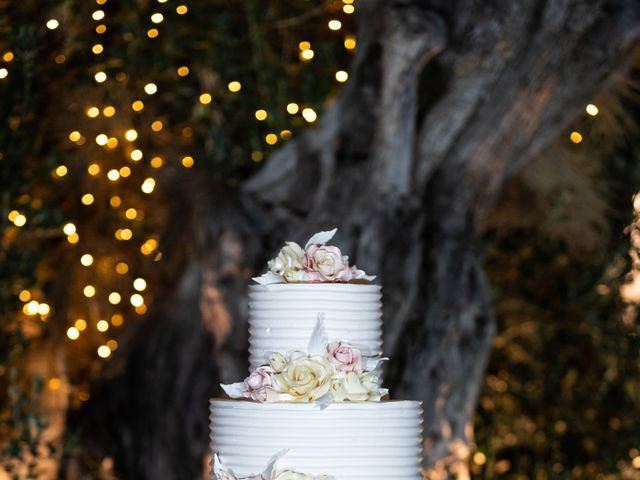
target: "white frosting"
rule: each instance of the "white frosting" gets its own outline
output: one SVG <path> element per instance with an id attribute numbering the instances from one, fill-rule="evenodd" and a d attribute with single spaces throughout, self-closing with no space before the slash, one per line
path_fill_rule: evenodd
<path id="1" fill-rule="evenodd" d="M 310 337 L 317 322 L 319 313 L 323 314 L 329 341 L 342 341 L 351 343 L 373 354 L 382 354 L 381 286 L 361 284 L 320 283 L 302 284 L 288 284 L 256 285 L 250 287 L 249 341 L 250 345 L 250 371 L 265 364 L 270 353 L 277 352 L 284 354 L 292 350 L 306 351 Z"/>
<path id="2" fill-rule="evenodd" d="M 218 453 L 225 467 L 233 469 L 239 477 L 262 472 L 270 459 L 279 450 L 290 449 L 278 462 L 277 468 L 289 468 L 309 474 L 333 475 L 339 480 L 421 480 L 422 407 L 417 401 L 393 401 L 377 403 L 335 403 L 323 410 L 312 404 L 280 403 L 259 403 L 247 401 L 213 399 L 210 406 L 211 434 L 212 450 Z"/>

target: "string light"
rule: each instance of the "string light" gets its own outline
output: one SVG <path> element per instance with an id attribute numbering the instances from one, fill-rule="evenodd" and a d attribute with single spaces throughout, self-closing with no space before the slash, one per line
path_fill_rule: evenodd
<path id="1" fill-rule="evenodd" d="M 300 59 L 304 61 L 307 61 L 311 60 L 314 56 L 315 55 L 313 50 L 309 49 L 308 49 L 300 52 Z"/>
<path id="2" fill-rule="evenodd" d="M 91 297 L 95 296 L 96 290 L 94 286 L 92 285 L 86 285 L 83 290 L 83 292 L 84 296 L 88 298 L 93 298 Z"/>
<path id="3" fill-rule="evenodd" d="M 18 214 L 13 221 L 14 225 L 18 227 L 22 227 L 27 223 L 27 219 L 25 215 L 22 214 Z"/>
<path id="4" fill-rule="evenodd" d="M 79 235 L 76 233 L 67 236 L 67 241 L 71 244 L 77 244 L 79 241 Z"/>
<path id="5" fill-rule="evenodd" d="M 63 54 L 58 54 L 54 59 L 54 60 L 56 63 L 57 64 L 63 64 L 66 60 L 66 56 Z"/>
<path id="6" fill-rule="evenodd" d="M 147 36 L 152 39 L 157 37 L 159 34 L 159 33 L 158 29 L 154 28 L 147 30 Z"/>
<path id="7" fill-rule="evenodd" d="M 108 139 L 106 146 L 110 149 L 115 149 L 119 143 L 117 139 L 118 138 L 112 137 Z"/>
<path id="8" fill-rule="evenodd" d="M 260 121 L 264 121 L 267 117 L 268 116 L 267 112 L 263 109 L 260 109 L 255 112 L 255 118 Z"/>
<path id="9" fill-rule="evenodd" d="M 155 156 L 157 157 L 153 157 L 150 161 L 150 164 L 152 168 L 161 168 L 164 162 L 162 158 L 158 156 Z"/>
<path id="10" fill-rule="evenodd" d="M 265 139 L 266 143 L 270 145 L 275 145 L 273 144 L 277 143 L 278 139 L 277 135 L 273 134 L 274 133 L 270 133 L 266 135 Z"/>
<path id="11" fill-rule="evenodd" d="M 583 141 L 583 137 L 579 132 L 575 131 L 572 131 L 570 135 L 570 139 L 574 144 L 578 144 L 582 142 Z"/>
<path id="12" fill-rule="evenodd" d="M 48 382 L 48 388 L 53 391 L 55 391 L 59 390 L 62 386 L 62 382 L 60 378 L 56 377 L 52 377 Z"/>
<path id="13" fill-rule="evenodd" d="M 341 29 L 342 28 L 342 24 L 339 20 L 333 19 L 328 22 L 328 26 L 330 30 L 337 31 Z"/>
<path id="14" fill-rule="evenodd" d="M 355 7 L 352 5 L 344 5 L 343 8 L 343 12 L 347 14 L 353 14 L 355 11 Z"/>
<path id="15" fill-rule="evenodd" d="M 58 20 L 51 18 L 53 19 L 49 19 L 46 23 L 46 27 L 51 30 L 54 30 L 58 28 L 59 27 L 59 23 Z"/>
<path id="16" fill-rule="evenodd" d="M 92 52 L 97 55 L 102 53 L 104 51 L 104 47 L 100 44 L 94 44 L 92 48 Z"/>
<path id="17" fill-rule="evenodd" d="M 180 77 L 184 77 L 188 75 L 190 70 L 189 69 L 187 66 L 182 66 L 177 69 L 177 73 Z"/>
<path id="18" fill-rule="evenodd" d="M 311 108 L 306 107 L 302 111 L 302 115 L 305 120 L 310 123 L 314 123 L 317 118 L 317 115 L 315 111 Z"/>
<path id="19" fill-rule="evenodd" d="M 108 136 L 104 134 L 100 134 L 96 136 L 95 141 L 99 146 L 103 146 L 107 144 L 108 140 Z"/>
<path id="20" fill-rule="evenodd" d="M 94 261 L 93 257 L 92 255 L 87 253 L 82 255 L 80 261 L 83 266 L 87 267 L 92 265 Z"/>
<path id="21" fill-rule="evenodd" d="M 117 292 L 111 292 L 108 297 L 109 302 L 114 305 L 116 305 L 120 303 L 121 301 L 121 295 Z"/>
<path id="22" fill-rule="evenodd" d="M 14 58 L 14 54 L 10 51 L 8 51 L 4 53 L 2 58 L 6 63 L 11 62 Z"/>
<path id="23" fill-rule="evenodd" d="M 19 293 L 19 297 L 20 301 L 25 302 L 29 301 L 31 298 L 31 293 L 27 290 L 23 290 Z"/>
<path id="24" fill-rule="evenodd" d="M 292 132 L 289 130 L 283 130 L 280 132 L 280 136 L 283 140 L 287 140 L 291 138 L 292 136 Z"/>
<path id="25" fill-rule="evenodd" d="M 297 103 L 289 103 L 286 107 L 287 112 L 292 115 L 296 114 L 299 110 L 299 107 Z"/>
<path id="26" fill-rule="evenodd" d="M 163 129 L 163 125 L 162 121 L 158 120 L 157 120 L 153 122 L 152 121 L 151 128 L 154 132 L 158 132 L 162 130 Z"/>
<path id="27" fill-rule="evenodd" d="M 134 129 L 128 129 L 125 133 L 125 139 L 131 142 L 135 141 L 138 137 L 138 134 L 136 130 Z"/>
<path id="28" fill-rule="evenodd" d="M 81 203 L 85 205 L 89 205 L 93 204 L 94 200 L 94 196 L 90 193 L 86 193 L 88 194 L 84 194 L 81 198 Z"/>
<path id="29" fill-rule="evenodd" d="M 144 303 L 144 298 L 139 294 L 132 294 L 130 298 L 130 303 L 135 307 L 139 307 L 143 305 Z"/>
<path id="30" fill-rule="evenodd" d="M 116 181 L 120 178 L 120 174 L 118 170 L 116 169 L 112 169 L 107 172 L 107 178 L 111 181 L 115 182 Z"/>
<path id="31" fill-rule="evenodd" d="M 101 170 L 99 165 L 98 165 L 94 163 L 92 164 L 90 164 L 88 168 L 88 173 L 93 176 L 95 176 L 99 174 Z"/>
<path id="32" fill-rule="evenodd" d="M 40 303 L 38 306 L 38 314 L 42 316 L 45 316 L 49 314 L 50 312 L 50 307 L 48 304 L 44 303 Z"/>
<path id="33" fill-rule="evenodd" d="M 103 113 L 105 117 L 110 117 L 114 116 L 116 112 L 116 108 L 112 106 L 107 106 L 103 109 Z"/>
<path id="34" fill-rule="evenodd" d="M 162 13 L 153 13 L 150 18 L 153 23 L 157 24 L 162 23 L 162 22 L 164 19 L 164 17 Z"/>
<path id="35" fill-rule="evenodd" d="M 96 33 L 101 34 L 105 33 L 107 31 L 107 27 L 103 24 L 99 24 L 101 25 L 97 25 L 95 29 Z"/>
<path id="36" fill-rule="evenodd" d="M 121 199 L 119 196 L 115 195 L 110 198 L 110 205 L 114 208 L 116 208 L 120 206 L 121 204 Z"/>
<path id="37" fill-rule="evenodd" d="M 26 315 L 33 316 L 37 314 L 38 312 L 39 302 L 35 301 L 36 300 L 32 300 L 23 306 L 23 311 Z"/>
<path id="38" fill-rule="evenodd" d="M 132 109 L 137 112 L 142 111 L 144 108 L 144 104 L 142 101 L 138 100 L 137 100 L 132 103 Z"/>
<path id="39" fill-rule="evenodd" d="M 180 15 L 183 15 L 187 13 L 188 11 L 188 7 L 185 5 L 180 5 L 176 8 L 176 12 Z"/>
<path id="40" fill-rule="evenodd" d="M 202 93 L 199 97 L 199 102 L 204 105 L 210 104 L 212 100 L 212 96 L 208 93 Z"/>
<path id="41" fill-rule="evenodd" d="M 8 75 L 8 70 L 5 68 L 0 68 L 0 79 L 3 79 L 7 77 Z"/>
<path id="42" fill-rule="evenodd" d="M 97 117 L 99 115 L 100 111 L 97 107 L 91 107 L 87 109 L 86 113 L 88 117 L 93 118 Z"/>
<path id="43" fill-rule="evenodd" d="M 298 46 L 301 51 L 307 50 L 311 48 L 311 46 L 310 42 L 306 41 L 302 41 L 300 42 L 299 42 Z"/>
<path id="44" fill-rule="evenodd" d="M 116 350 L 118 346 L 118 342 L 116 340 L 112 339 L 111 339 L 107 341 L 107 347 L 112 351 Z"/>
<path id="45" fill-rule="evenodd" d="M 148 95 L 152 95 L 156 93 L 157 91 L 157 85 L 154 83 L 149 83 L 144 86 L 144 90 Z"/>
<path id="46" fill-rule="evenodd" d="M 190 156 L 186 156 L 182 158 L 181 162 L 184 168 L 189 168 L 193 167 L 194 163 L 194 159 Z"/>
<path id="47" fill-rule="evenodd" d="M 74 323 L 74 326 L 81 332 L 87 329 L 87 322 L 83 319 L 79 318 L 81 319 L 77 319 Z"/>
<path id="48" fill-rule="evenodd" d="M 76 227 L 73 223 L 69 222 L 63 226 L 63 230 L 64 234 L 68 236 L 73 234 L 76 233 Z"/>
<path id="49" fill-rule="evenodd" d="M 136 278 L 133 283 L 133 285 L 134 289 L 140 292 L 145 290 L 147 286 L 147 285 L 146 281 L 142 278 Z"/>
<path id="50" fill-rule="evenodd" d="M 81 137 L 81 133 L 78 131 L 74 131 L 70 133 L 68 137 L 70 141 L 75 142 L 77 142 Z"/>
<path id="51" fill-rule="evenodd" d="M 102 71 L 101 71 L 99 72 L 98 72 L 94 75 L 95 81 L 99 83 L 104 83 L 102 82 L 106 81 L 107 77 L 106 73 Z"/>
<path id="52" fill-rule="evenodd" d="M 74 326 L 75 327 L 70 327 L 68 328 L 66 333 L 68 338 L 72 340 L 76 340 L 78 339 L 80 335 L 80 331 Z"/>
<path id="53" fill-rule="evenodd" d="M 111 323 L 114 327 L 118 327 L 122 325 L 124 320 L 123 316 L 120 314 L 113 314 L 111 318 Z"/>
<path id="54" fill-rule="evenodd" d="M 152 193 L 155 187 L 155 180 L 152 178 L 148 178 L 143 181 L 143 182 L 141 186 L 141 190 L 145 193 L 148 194 Z"/>
<path id="55" fill-rule="evenodd" d="M 123 262 L 119 262 L 116 266 L 116 272 L 119 274 L 123 275 L 129 272 L 129 268 L 127 264 Z"/>
<path id="56" fill-rule="evenodd" d="M 341 70 L 336 72 L 335 77 L 337 81 L 343 83 L 347 81 L 348 79 L 348 73 L 345 71 Z"/>
<path id="57" fill-rule="evenodd" d="M 158 243 L 156 239 L 150 238 L 143 243 L 140 248 L 141 252 L 145 255 L 149 255 L 158 248 Z"/>
<path id="58" fill-rule="evenodd" d="M 597 106 L 593 104 L 588 104 L 585 109 L 588 115 L 595 116 L 599 113 L 599 110 Z"/>
<path id="59" fill-rule="evenodd" d="M 143 154 L 141 150 L 137 149 L 136 149 L 132 151 L 130 155 L 131 160 L 135 162 L 139 161 L 143 158 Z"/>
<path id="60" fill-rule="evenodd" d="M 128 208 L 125 212 L 125 217 L 130 220 L 132 220 L 136 218 L 137 216 L 137 210 L 134 208 Z"/>
<path id="61" fill-rule="evenodd" d="M 57 175 L 59 177 L 63 177 L 67 174 L 68 170 L 66 166 L 62 165 L 59 165 L 55 170 L 55 175 Z"/>
<path id="62" fill-rule="evenodd" d="M 104 359 L 110 357 L 111 353 L 111 349 L 106 345 L 102 345 L 98 347 L 97 352 L 98 356 Z"/>
<path id="63" fill-rule="evenodd" d="M 241 90 L 241 83 L 238 81 L 230 81 L 228 85 L 228 90 L 234 93 L 235 93 Z"/>
<path id="64" fill-rule="evenodd" d="M 344 46 L 347 50 L 351 50 L 355 49 L 357 44 L 356 41 L 355 37 L 351 36 L 347 36 L 344 40 Z"/>
<path id="65" fill-rule="evenodd" d="M 257 162 L 263 160 L 263 153 L 259 151 L 254 151 L 251 153 L 251 157 L 252 161 Z"/>
<path id="66" fill-rule="evenodd" d="M 99 21 L 105 18 L 105 12 L 102 10 L 97 10 L 93 12 L 92 15 L 93 20 L 98 21 Z"/>
<path id="67" fill-rule="evenodd" d="M 124 166 L 120 168 L 119 171 L 121 177 L 126 178 L 130 176 L 131 174 L 131 170 L 128 166 Z"/>

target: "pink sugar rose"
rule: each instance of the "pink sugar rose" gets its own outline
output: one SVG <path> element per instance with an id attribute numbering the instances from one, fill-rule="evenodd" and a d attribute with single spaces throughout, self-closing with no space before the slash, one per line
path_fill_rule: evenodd
<path id="1" fill-rule="evenodd" d="M 328 354 L 337 371 L 350 372 L 361 371 L 362 367 L 362 356 L 360 350 L 348 344 L 340 342 L 332 342 L 327 347 Z"/>
<path id="2" fill-rule="evenodd" d="M 254 370 L 244 381 L 245 391 L 248 397 L 254 400 L 262 402 L 266 401 L 267 397 L 266 389 L 272 386 L 272 375 L 276 372 L 269 366 L 261 366 Z"/>
<path id="3" fill-rule="evenodd" d="M 353 273 L 349 267 L 348 262 L 348 257 L 342 255 L 338 247 L 312 244 L 308 246 L 305 252 L 304 262 L 304 266 L 307 272 L 317 272 L 323 281 L 347 282 L 353 278 Z"/>

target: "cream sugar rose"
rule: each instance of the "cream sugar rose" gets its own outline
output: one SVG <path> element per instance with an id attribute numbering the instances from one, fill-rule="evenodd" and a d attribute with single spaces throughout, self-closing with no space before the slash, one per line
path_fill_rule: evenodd
<path id="1" fill-rule="evenodd" d="M 420 403 L 408 401 L 380 401 L 389 394 L 380 384 L 378 372 L 381 356 L 381 287 L 368 283 L 374 279 L 350 264 L 338 247 L 327 245 L 335 234 L 335 230 L 314 234 L 303 248 L 295 242 L 288 242 L 268 264 L 270 271 L 255 279 L 257 285 L 250 287 L 250 375 L 242 382 L 223 386 L 227 394 L 236 400 L 211 400 L 211 439 L 215 458 L 213 474 L 215 479 L 328 480 L 420 479 L 422 415 Z"/>

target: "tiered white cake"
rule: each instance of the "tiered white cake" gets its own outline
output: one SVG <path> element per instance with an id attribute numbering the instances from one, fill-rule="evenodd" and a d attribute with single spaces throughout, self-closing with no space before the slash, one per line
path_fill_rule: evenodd
<path id="1" fill-rule="evenodd" d="M 214 478 L 221 480 L 236 479 L 301 480 L 305 479 L 368 480 L 382 479 L 419 480 L 421 476 L 422 411 L 420 403 L 415 401 L 380 401 L 388 392 L 380 387 L 377 366 L 381 358 L 381 294 L 379 286 L 368 284 L 370 277 L 349 265 L 337 248 L 324 246 L 336 231 L 315 234 L 303 251 L 297 244 L 289 243 L 269 265 L 271 272 L 255 280 L 262 284 L 250 287 L 250 376 L 241 383 L 223 386 L 232 399 L 213 399 L 210 404 L 212 449 L 215 456 Z"/>

